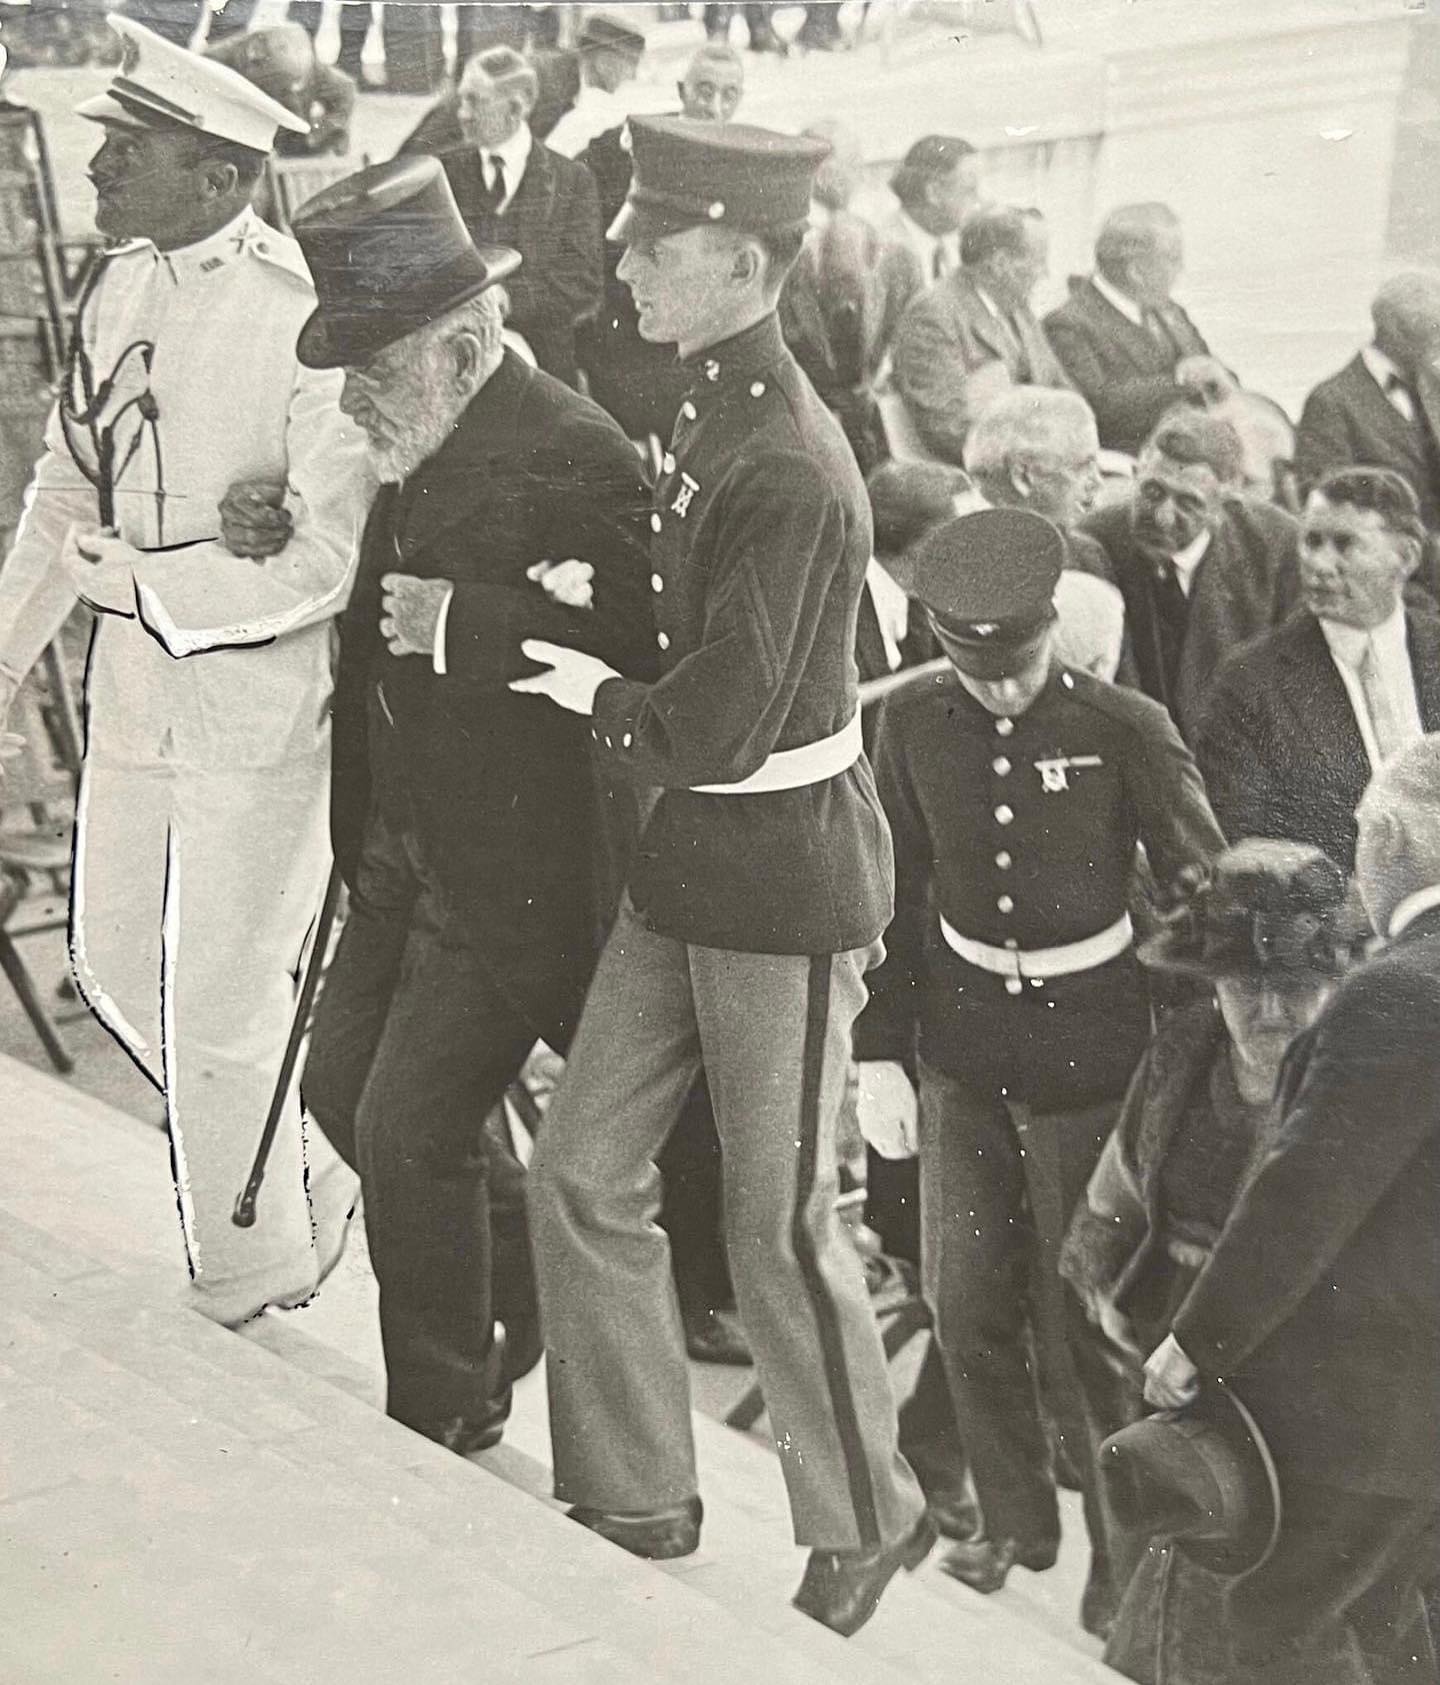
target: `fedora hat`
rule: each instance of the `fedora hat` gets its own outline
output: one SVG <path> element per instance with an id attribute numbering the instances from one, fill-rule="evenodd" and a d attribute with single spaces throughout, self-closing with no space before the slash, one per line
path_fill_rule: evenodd
<path id="1" fill-rule="evenodd" d="M 1258 1424 L 1235 1392 L 1223 1383 L 1203 1389 L 1196 1402 L 1185 1410 L 1156 1413 L 1111 1435 L 1099 1448 L 1100 1477 L 1114 1523 L 1139 1544 L 1157 1538 L 1172 1540 L 1192 1561 L 1214 1573 L 1233 1578 L 1257 1569 L 1273 1552 L 1281 1524 L 1281 1492 L 1275 1464 Z"/>
<path id="2" fill-rule="evenodd" d="M 301 331 L 296 352 L 301 363 L 312 368 L 364 366 L 388 345 L 429 324 L 515 272 L 521 261 L 519 252 L 504 247 L 477 247 L 472 241 L 439 161 L 416 155 L 364 169 L 308 199 L 293 216 L 291 228 L 304 253 L 316 289 L 318 306 Z"/>
<path id="3" fill-rule="evenodd" d="M 1164 917 L 1156 933 L 1138 948 L 1139 958 L 1151 968 L 1201 977 L 1260 977 L 1307 970 L 1340 974 L 1362 952 L 1366 933 L 1348 896 L 1344 873 L 1330 857 L 1311 844 L 1249 837 L 1220 854 L 1209 874 L 1185 885 L 1179 903 Z"/>

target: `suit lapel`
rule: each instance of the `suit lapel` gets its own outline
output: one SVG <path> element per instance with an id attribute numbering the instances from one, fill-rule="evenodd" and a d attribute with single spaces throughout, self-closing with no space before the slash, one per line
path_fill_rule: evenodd
<path id="1" fill-rule="evenodd" d="M 1138 372 L 1153 375 L 1164 367 L 1165 359 L 1162 349 L 1144 327 L 1135 323 L 1106 299 L 1093 284 L 1087 282 L 1089 307 L 1099 318 L 1107 339 L 1120 347 Z"/>
<path id="2" fill-rule="evenodd" d="M 546 148 L 537 139 L 533 146 L 520 182 L 505 213 L 497 220 L 501 229 L 509 225 L 521 228 L 548 224 L 551 216 L 557 183 L 554 168 Z"/>
<path id="3" fill-rule="evenodd" d="M 1351 782 L 1363 787 L 1371 777 L 1371 765 L 1346 687 L 1338 671 L 1319 622 L 1307 611 L 1301 611 L 1286 627 L 1276 651 L 1275 693 L 1283 698 L 1293 713 L 1298 742 L 1310 744 L 1309 765 L 1329 767 L 1337 782 Z M 1304 765 L 1308 757 L 1297 751 L 1296 762 Z"/>
<path id="4" fill-rule="evenodd" d="M 1364 419 L 1367 425 L 1386 440 L 1390 451 L 1404 456 L 1417 463 L 1422 462 L 1423 450 L 1418 427 L 1403 417 L 1378 384 L 1361 357 L 1357 355 L 1348 367 L 1350 395 L 1356 410 Z"/>
<path id="5" fill-rule="evenodd" d="M 1407 640 L 1422 726 L 1427 733 L 1440 731 L 1440 628 L 1430 616 L 1407 614 Z"/>

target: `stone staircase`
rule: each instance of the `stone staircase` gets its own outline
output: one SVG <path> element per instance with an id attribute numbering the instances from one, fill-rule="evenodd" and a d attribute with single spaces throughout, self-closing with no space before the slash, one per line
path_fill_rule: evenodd
<path id="1" fill-rule="evenodd" d="M 550 1497 L 542 1384 L 524 1384 L 505 1444 L 466 1463 L 388 1420 L 375 1407 L 380 1381 L 367 1305 L 266 1316 L 237 1338 L 177 1304 L 179 1242 L 162 1139 L 49 1076 L 0 1059 L 0 1679 L 7 1685 L 257 1685 L 447 1685 L 772 1682 L 799 1685 L 963 1680 L 981 1685 L 1078 1685 L 1113 1680 L 1082 1635 L 1011 1593 L 983 1600 L 928 1566 L 895 1582 L 871 1624 L 847 1643 L 788 1607 L 804 1561 L 790 1537 L 779 1465 L 763 1444 L 697 1414 L 696 1429 L 707 1512 L 702 1550 L 676 1564 L 642 1564 L 565 1520 Z"/>

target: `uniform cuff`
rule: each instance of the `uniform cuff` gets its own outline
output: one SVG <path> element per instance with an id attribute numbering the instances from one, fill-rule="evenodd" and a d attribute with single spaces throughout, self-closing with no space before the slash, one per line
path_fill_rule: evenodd
<path id="1" fill-rule="evenodd" d="M 453 583 L 448 589 L 439 609 L 435 627 L 432 654 L 432 665 L 434 673 L 443 677 L 448 671 L 446 656 L 446 633 L 449 615 L 455 592 Z"/>

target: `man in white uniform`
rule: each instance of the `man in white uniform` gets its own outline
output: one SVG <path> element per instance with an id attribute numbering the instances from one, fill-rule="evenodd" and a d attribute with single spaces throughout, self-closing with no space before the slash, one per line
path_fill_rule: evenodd
<path id="1" fill-rule="evenodd" d="M 197 1308 L 227 1325 L 308 1298 L 340 1253 L 355 1181 L 316 1132 L 305 1149 L 297 1101 L 284 1114 L 252 1229 L 229 1221 L 264 1119 L 295 1005 L 295 984 L 328 870 L 330 623 L 345 604 L 368 500 L 363 438 L 338 411 L 339 375 L 300 367 L 294 345 L 316 299 L 297 246 L 259 221 L 249 204 L 276 132 L 299 121 L 232 71 L 175 47 L 117 15 L 125 58 L 107 93 L 79 107 L 106 135 L 91 164 L 99 228 L 115 243 L 83 300 L 69 367 L 13 549 L 0 570 L 0 729 L 19 683 L 80 598 L 99 612 L 87 670 L 85 759 L 76 829 L 71 948 L 77 977 L 91 1008 L 166 1098 L 178 1203 Z M 285 484 L 286 518 L 229 489 L 242 480 Z"/>

